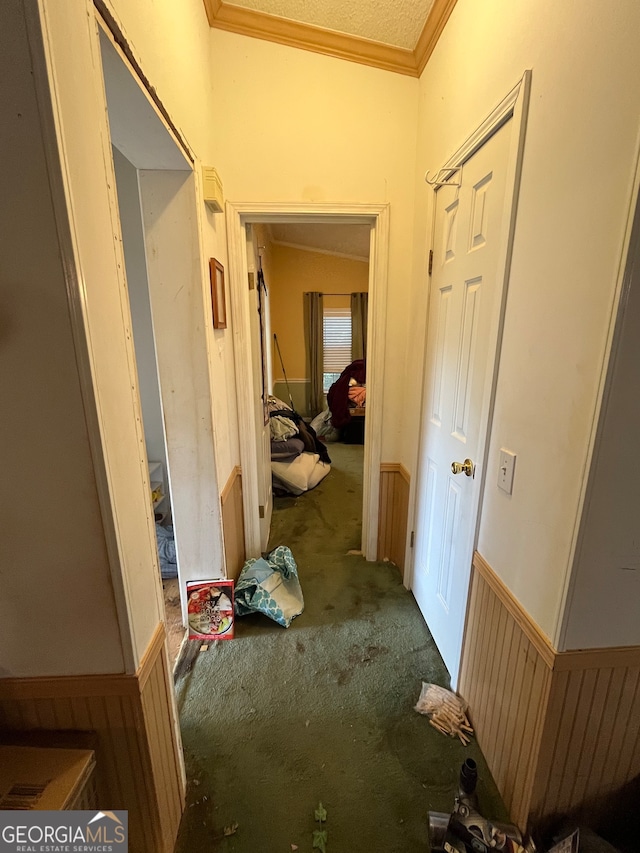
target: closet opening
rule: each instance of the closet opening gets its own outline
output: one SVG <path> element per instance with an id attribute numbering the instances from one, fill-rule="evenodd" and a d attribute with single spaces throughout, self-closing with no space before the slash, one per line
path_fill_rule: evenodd
<path id="1" fill-rule="evenodd" d="M 144 226 L 141 205 L 138 170 L 116 146 L 112 145 L 118 203 L 122 234 L 137 372 L 153 511 L 164 600 L 166 626 L 170 659 L 172 663 L 177 659 L 185 634 L 182 619 L 172 501 L 164 421 L 151 302 L 150 288 L 146 262 Z"/>
<path id="2" fill-rule="evenodd" d="M 179 145 L 107 34 L 99 32 L 122 238 L 145 450 L 150 483 L 149 512 L 156 533 L 159 583 L 163 588 L 170 663 L 175 666 L 182 650 L 186 650 L 186 582 L 211 576 L 212 566 L 224 565 L 219 525 L 219 502 L 213 433 L 210 372 L 205 304 L 195 176 L 185 149 Z"/>

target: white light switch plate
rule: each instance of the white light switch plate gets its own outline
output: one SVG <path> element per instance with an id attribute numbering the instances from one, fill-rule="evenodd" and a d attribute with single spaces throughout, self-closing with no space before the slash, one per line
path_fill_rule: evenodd
<path id="1" fill-rule="evenodd" d="M 512 494 L 516 455 L 506 449 L 502 448 L 499 455 L 498 487 L 508 494 Z"/>

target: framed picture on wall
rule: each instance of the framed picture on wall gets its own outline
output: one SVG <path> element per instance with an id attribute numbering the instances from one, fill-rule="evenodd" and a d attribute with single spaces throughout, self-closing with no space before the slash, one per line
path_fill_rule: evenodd
<path id="1" fill-rule="evenodd" d="M 223 329 L 227 328 L 225 295 L 224 268 L 222 264 L 214 258 L 210 258 L 210 271 L 213 317 L 213 325 L 215 329 Z"/>

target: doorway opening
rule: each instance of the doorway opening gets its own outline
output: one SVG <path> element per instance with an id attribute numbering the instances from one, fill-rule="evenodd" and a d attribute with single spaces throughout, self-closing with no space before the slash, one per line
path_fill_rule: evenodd
<path id="1" fill-rule="evenodd" d="M 369 239 L 366 383 L 366 415 L 364 423 L 362 539 L 360 548 L 367 560 L 375 560 L 377 555 L 378 509 L 381 453 L 382 388 L 384 373 L 384 325 L 386 313 L 386 287 L 388 244 L 388 205 L 277 204 L 227 204 L 227 224 L 232 304 L 238 344 L 235 351 L 240 422 L 260 424 L 256 408 L 261 396 L 259 381 L 260 370 L 256 368 L 256 347 L 261 337 L 255 330 L 255 299 L 251 294 L 251 265 L 260 266 L 259 246 L 267 243 L 254 238 L 253 231 L 264 234 L 260 227 L 271 226 L 278 235 L 278 226 L 296 226 L 311 235 L 313 226 L 365 226 Z M 260 478 L 271 483 L 270 476 L 264 479 L 265 461 L 271 462 L 267 455 L 263 418 L 261 436 L 258 428 L 240 433 L 240 448 L 243 476 L 245 536 L 247 556 L 258 556 L 264 548 L 265 524 L 261 525 L 266 507 L 260 491 Z M 281 380 L 277 387 L 288 393 L 284 379 L 277 371 L 280 366 L 271 359 L 272 378 Z M 306 378 L 301 388 L 291 392 L 305 397 Z M 327 286 L 326 293 L 338 293 L 335 289 Z M 247 228 L 250 224 L 252 230 L 249 238 Z M 307 290 L 303 284 L 299 292 Z M 316 229 L 316 239 L 321 230 Z"/>
<path id="2" fill-rule="evenodd" d="M 135 354 L 135 370 L 140 397 L 150 487 L 149 506 L 155 525 L 158 557 L 158 582 L 164 586 L 165 618 L 171 662 L 174 666 L 186 641 L 186 582 L 210 577 L 212 566 L 224 567 L 212 419 L 211 390 L 204 292 L 195 177 L 188 153 L 176 140 L 107 33 L 100 28 L 100 42 Z"/>
<path id="3" fill-rule="evenodd" d="M 314 488 L 338 465 L 347 466 L 361 492 L 365 435 L 367 381 L 366 377 L 370 235 L 370 224 L 322 224 L 301 222 L 289 223 L 247 222 L 246 233 L 252 360 L 256 409 L 256 443 L 259 453 L 258 490 L 261 550 L 267 550 L 274 497 L 300 496 Z M 362 502 L 360 498 L 357 549 L 361 549 Z M 289 504 L 285 500 L 275 503 L 281 509 Z"/>

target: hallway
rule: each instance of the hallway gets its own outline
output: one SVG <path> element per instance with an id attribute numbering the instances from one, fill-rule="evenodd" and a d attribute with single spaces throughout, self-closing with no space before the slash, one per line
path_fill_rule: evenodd
<path id="1" fill-rule="evenodd" d="M 177 685 L 188 782 L 187 802 L 176 849 L 177 853 L 205 849 L 245 852 L 311 850 L 315 809 L 321 800 L 327 811 L 328 851 L 407 853 L 427 850 L 426 817 L 428 810 L 450 811 L 461 761 L 469 755 L 479 761 L 481 807 L 488 816 L 506 817 L 475 741 L 466 749 L 435 731 L 414 709 L 422 680 L 447 684 L 447 674 L 411 594 L 402 585 L 399 572 L 391 563 L 368 563 L 347 551 L 359 548 L 359 519 L 362 496 L 362 446 L 331 444 L 332 472 L 316 489 L 300 497 L 276 498 L 270 545 L 289 544 L 297 562 L 306 608 L 287 631 L 259 615 L 237 620 L 235 641 L 211 644 Z M 238 823 L 237 831 L 225 837 L 225 828 Z"/>

